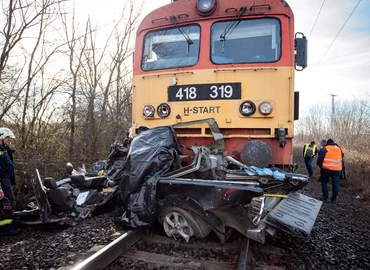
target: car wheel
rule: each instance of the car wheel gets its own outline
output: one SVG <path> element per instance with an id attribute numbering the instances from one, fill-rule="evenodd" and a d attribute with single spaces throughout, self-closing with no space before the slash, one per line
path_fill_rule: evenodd
<path id="1" fill-rule="evenodd" d="M 165 209 L 161 214 L 160 219 L 163 225 L 163 228 L 168 237 L 181 238 L 188 242 L 191 237 L 194 236 L 199 239 L 204 238 L 209 235 L 211 231 L 211 227 L 202 219 L 198 216 L 190 211 L 186 210 L 176 207 L 170 207 Z"/>

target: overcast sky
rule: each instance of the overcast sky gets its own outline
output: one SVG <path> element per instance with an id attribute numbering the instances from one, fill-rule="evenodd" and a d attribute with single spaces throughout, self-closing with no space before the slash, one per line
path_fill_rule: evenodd
<path id="1" fill-rule="evenodd" d="M 304 113 L 310 105 L 317 103 L 325 103 L 330 104 L 331 100 L 330 94 L 338 95 L 335 100 L 370 99 L 370 0 L 362 0 L 342 31 L 326 54 L 325 53 L 359 0 L 326 0 L 311 36 L 309 36 L 323 0 L 287 0 L 295 15 L 295 32 L 303 32 L 309 39 L 308 66 L 303 72 L 296 72 L 295 90 L 300 92 L 300 102 L 301 112 Z M 111 19 L 113 14 L 127 1 L 121 0 L 108 0 L 103 2 L 96 0 L 77 0 L 78 5 L 85 14 L 90 14 L 93 19 L 102 21 Z M 171 2 L 171 0 L 149 0 L 145 9 L 145 13 Z"/>

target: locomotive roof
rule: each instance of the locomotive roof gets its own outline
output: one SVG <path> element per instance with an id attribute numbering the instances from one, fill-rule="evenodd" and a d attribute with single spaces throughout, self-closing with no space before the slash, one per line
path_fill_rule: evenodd
<path id="1" fill-rule="evenodd" d="M 282 0 L 217 0 L 217 7 L 214 13 L 209 16 L 202 16 L 198 14 L 196 7 L 198 0 L 179 0 L 157 9 L 148 14 L 142 21 L 138 29 L 138 33 L 146 29 L 151 29 L 160 28 L 166 26 L 172 26 L 173 24 L 171 21 L 170 16 L 175 16 L 178 23 L 180 24 L 186 22 L 186 23 L 197 22 L 203 20 L 218 18 L 220 19 L 225 18 L 236 17 L 240 9 L 243 7 L 247 8 L 241 17 L 250 16 L 283 15 L 293 18 L 293 13 L 286 1 Z"/>

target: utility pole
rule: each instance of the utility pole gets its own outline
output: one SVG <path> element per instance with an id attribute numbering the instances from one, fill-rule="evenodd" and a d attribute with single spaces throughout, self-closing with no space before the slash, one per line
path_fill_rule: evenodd
<path id="1" fill-rule="evenodd" d="M 328 95 L 332 96 L 332 108 L 331 121 L 331 125 L 332 129 L 334 127 L 335 111 L 335 97 L 338 96 L 334 94 L 330 94 Z"/>

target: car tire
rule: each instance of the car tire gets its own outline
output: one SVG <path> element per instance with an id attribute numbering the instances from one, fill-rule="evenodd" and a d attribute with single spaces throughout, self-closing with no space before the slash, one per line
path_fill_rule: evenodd
<path id="1" fill-rule="evenodd" d="M 198 239 L 201 239 L 207 237 L 211 231 L 211 227 L 201 218 L 193 212 L 181 208 L 175 207 L 168 207 L 163 210 L 160 216 L 160 220 L 163 226 L 163 228 L 167 236 L 177 238 L 178 236 L 188 242 L 191 237 L 194 236 Z"/>

